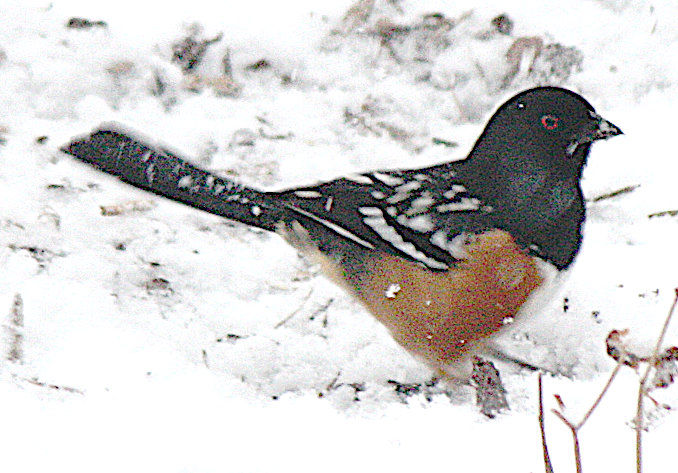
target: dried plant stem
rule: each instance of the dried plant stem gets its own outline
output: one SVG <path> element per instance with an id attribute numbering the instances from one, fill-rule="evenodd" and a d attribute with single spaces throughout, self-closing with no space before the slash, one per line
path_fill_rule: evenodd
<path id="1" fill-rule="evenodd" d="M 582 473 L 582 467 L 580 445 L 578 435 L 580 429 L 584 426 L 600 403 L 603 398 L 609 389 L 613 381 L 623 365 L 622 361 L 618 362 L 608 379 L 605 385 L 594 402 L 584 415 L 582 419 L 577 423 L 572 422 L 564 416 L 561 411 L 554 409 L 551 410 L 571 431 L 573 438 L 575 463 L 577 473 Z"/>
<path id="2" fill-rule="evenodd" d="M 287 316 L 274 325 L 274 328 L 277 329 L 284 325 L 302 310 L 306 303 L 310 298 L 313 292 L 313 288 L 311 288 L 308 293 L 303 299 L 300 305 L 292 312 Z"/>
<path id="3" fill-rule="evenodd" d="M 469 121 L 463 105 L 461 101 L 456 93 L 454 89 L 454 85 L 450 85 L 451 94 L 452 98 L 459 112 L 461 121 L 465 122 Z"/>
<path id="4" fill-rule="evenodd" d="M 605 385 L 603 389 L 596 400 L 579 423 L 575 426 L 578 431 L 584 425 L 598 405 L 608 390 L 612 382 L 615 378 L 623 365 L 623 362 L 618 362 Z"/>
<path id="5" fill-rule="evenodd" d="M 589 200 L 592 202 L 597 202 L 608 199 L 612 198 L 632 192 L 641 185 L 637 184 L 636 185 L 632 185 L 624 187 L 598 196 Z"/>
<path id="6" fill-rule="evenodd" d="M 7 330 L 10 340 L 10 345 L 6 356 L 8 361 L 18 363 L 22 362 L 23 356 L 23 337 L 22 332 L 24 324 L 23 304 L 23 300 L 20 294 L 15 294 L 10 312 L 9 322 L 5 329 Z"/>
<path id="7" fill-rule="evenodd" d="M 642 473 L 642 433 L 644 429 L 643 408 L 644 399 L 647 394 L 647 383 L 655 361 L 659 358 L 659 354 L 667 331 L 678 301 L 678 289 L 675 289 L 676 294 L 659 336 L 652 355 L 643 376 L 640 381 L 639 386 L 637 404 L 637 410 L 635 419 L 636 441 L 636 469 L 637 473 Z"/>
<path id="8" fill-rule="evenodd" d="M 582 465 L 581 460 L 580 447 L 578 437 L 578 431 L 577 427 L 570 422 L 561 412 L 554 409 L 552 411 L 558 418 L 562 420 L 571 431 L 573 438 L 574 448 L 574 452 L 576 468 L 577 473 L 582 473 Z"/>
<path id="9" fill-rule="evenodd" d="M 40 381 L 36 378 L 17 377 L 16 379 L 18 379 L 39 387 L 51 389 L 57 391 L 79 394 L 84 394 L 84 391 L 71 387 L 53 384 Z"/>
<path id="10" fill-rule="evenodd" d="M 539 391 L 538 395 L 539 405 L 539 423 L 541 436 L 545 470 L 546 473 L 554 473 L 548 450 L 545 433 L 544 415 L 543 392 L 543 388 L 542 373 L 539 373 L 538 378 L 538 387 Z"/>
<path id="11" fill-rule="evenodd" d="M 643 429 L 642 422 L 643 422 L 642 415 L 645 386 L 642 380 L 639 385 L 639 389 L 637 403 L 637 408 L 635 421 L 636 439 L 636 469 L 637 473 L 642 473 L 642 433 Z"/>

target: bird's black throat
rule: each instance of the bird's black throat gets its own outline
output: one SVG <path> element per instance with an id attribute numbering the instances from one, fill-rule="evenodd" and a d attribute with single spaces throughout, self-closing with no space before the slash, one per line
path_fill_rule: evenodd
<path id="1" fill-rule="evenodd" d="M 502 229 L 513 235 L 519 245 L 534 254 L 551 263 L 559 269 L 566 269 L 574 260 L 582 241 L 582 229 L 585 213 L 584 199 L 580 186 L 581 167 L 566 169 L 548 168 L 524 159 L 517 165 L 515 160 L 511 166 L 503 165 L 501 161 L 496 161 L 490 168 L 478 169 L 473 161 L 469 161 L 467 166 L 460 166 L 459 170 L 470 192 L 492 208 L 492 212 L 487 214 L 488 227 Z M 588 147 L 583 147 L 578 152 L 588 153 Z M 585 162 L 585 155 L 579 155 L 580 162 Z M 497 186 L 496 182 L 503 182 L 502 186 Z"/>

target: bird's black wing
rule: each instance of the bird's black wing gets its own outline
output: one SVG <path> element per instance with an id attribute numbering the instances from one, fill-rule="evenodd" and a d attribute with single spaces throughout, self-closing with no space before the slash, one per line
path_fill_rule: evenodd
<path id="1" fill-rule="evenodd" d="M 286 215 L 296 215 L 310 226 L 323 229 L 323 237 L 316 240 L 326 240 L 329 232 L 351 240 L 362 247 L 388 252 L 420 263 L 433 270 L 445 270 L 463 258 L 463 243 L 467 234 L 484 230 L 492 227 L 488 218 L 491 208 L 469 193 L 457 177 L 450 163 L 429 168 L 401 171 L 377 171 L 343 178 L 313 186 L 292 189 L 275 194 L 291 212 Z"/>

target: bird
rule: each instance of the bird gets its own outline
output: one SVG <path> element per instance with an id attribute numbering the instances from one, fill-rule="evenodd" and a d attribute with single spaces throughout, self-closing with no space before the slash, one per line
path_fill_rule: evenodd
<path id="1" fill-rule="evenodd" d="M 546 86 L 524 90 L 497 107 L 467 157 L 421 168 L 376 170 L 280 191 L 261 191 L 199 168 L 166 147 L 114 123 L 104 123 L 85 136 L 76 137 L 60 150 L 136 187 L 246 225 L 277 233 L 319 268 L 323 274 L 357 299 L 390 333 L 394 341 L 445 379 L 463 379 L 469 377 L 473 358 L 479 353 L 499 353 L 495 341 L 508 328 L 541 308 L 553 285 L 571 268 L 580 249 L 586 210 L 580 181 L 593 142 L 622 134 L 621 129 L 599 115 L 583 96 L 565 88 Z"/>

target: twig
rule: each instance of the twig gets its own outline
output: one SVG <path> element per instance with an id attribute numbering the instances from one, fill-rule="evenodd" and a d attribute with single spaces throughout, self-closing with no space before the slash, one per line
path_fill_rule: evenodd
<path id="1" fill-rule="evenodd" d="M 467 114 L 465 112 L 463 105 L 460 100 L 457 94 L 456 93 L 454 86 L 450 83 L 450 88 L 451 96 L 459 112 L 461 121 L 465 122 L 469 121 L 468 118 Z"/>
<path id="2" fill-rule="evenodd" d="M 328 324 L 328 320 L 327 309 L 334 303 L 334 298 L 330 298 L 327 302 L 322 305 L 311 314 L 308 318 L 311 321 L 315 320 L 316 317 L 321 314 L 325 314 L 323 318 L 322 323 L 323 328 L 326 328 Z"/>
<path id="3" fill-rule="evenodd" d="M 654 218 L 658 217 L 669 216 L 673 217 L 678 215 L 678 210 L 667 210 L 665 211 L 661 211 L 653 213 L 648 215 L 648 218 Z"/>
<path id="4" fill-rule="evenodd" d="M 560 420 L 564 422 L 571 431 L 573 438 L 574 448 L 574 452 L 576 468 L 577 473 L 582 473 L 582 466 L 580 448 L 578 437 L 578 431 L 577 427 L 573 424 L 559 411 L 553 409 L 552 411 Z"/>
<path id="5" fill-rule="evenodd" d="M 582 468 L 580 446 L 578 437 L 578 433 L 588 420 L 600 403 L 623 365 L 623 359 L 620 359 L 608 379 L 605 385 L 594 402 L 584 415 L 582 419 L 578 423 L 574 423 L 567 419 L 562 412 L 556 409 L 552 409 L 552 411 L 571 431 L 573 437 L 574 449 L 574 453 L 577 473 L 582 473 Z"/>
<path id="6" fill-rule="evenodd" d="M 9 322 L 6 327 L 10 340 L 10 345 L 7 354 L 7 360 L 11 362 L 20 363 L 23 358 L 23 336 L 22 331 L 24 324 L 23 303 L 22 296 L 17 292 L 14 297 L 10 313 Z"/>
<path id="7" fill-rule="evenodd" d="M 301 310 L 309 299 L 313 292 L 313 288 L 311 288 L 301 303 L 294 311 L 274 325 L 275 329 L 279 328 L 285 324 L 301 311 Z"/>
<path id="8" fill-rule="evenodd" d="M 207 369 L 210 369 L 207 352 L 205 349 L 202 349 L 201 352 L 202 356 L 202 360 L 204 365 Z"/>
<path id="9" fill-rule="evenodd" d="M 594 403 L 591 407 L 587 412 L 583 418 L 576 426 L 578 431 L 586 422 L 596 408 L 608 390 L 612 382 L 617 375 L 623 364 L 622 362 L 618 362 L 603 389 Z"/>
<path id="10" fill-rule="evenodd" d="M 608 199 L 616 197 L 633 191 L 641 185 L 637 184 L 635 185 L 631 185 L 597 196 L 590 199 L 590 202 L 597 202 Z"/>
<path id="11" fill-rule="evenodd" d="M 644 430 L 643 413 L 643 402 L 648 390 L 646 386 L 651 371 L 654 366 L 654 362 L 648 364 L 644 374 L 639 384 L 636 418 L 635 419 L 636 441 L 636 469 L 637 473 L 642 473 L 642 431 Z M 651 360 L 655 361 L 658 359 L 660 350 L 678 301 L 678 288 L 674 290 L 676 294 L 659 336 L 656 343 Z"/>
<path id="12" fill-rule="evenodd" d="M 24 381 L 38 387 L 46 388 L 54 390 L 83 395 L 84 391 L 71 387 L 53 384 L 40 381 L 36 378 L 28 378 L 18 377 L 17 379 Z"/>
<path id="13" fill-rule="evenodd" d="M 132 201 L 128 201 L 120 204 L 106 205 L 100 205 L 100 211 L 102 216 L 117 216 L 126 214 L 130 214 L 134 212 L 144 212 L 153 209 L 157 204 L 151 200 L 134 200 Z"/>
<path id="14" fill-rule="evenodd" d="M 541 435 L 545 470 L 546 473 L 554 473 L 548 450 L 545 433 L 544 415 L 543 392 L 543 388 L 542 373 L 538 373 L 538 385 L 539 417 L 538 417 Z"/>

